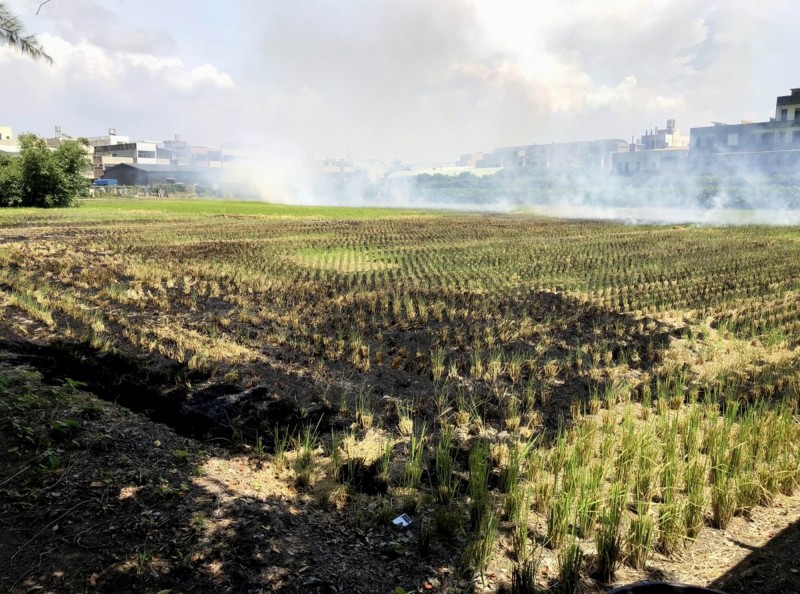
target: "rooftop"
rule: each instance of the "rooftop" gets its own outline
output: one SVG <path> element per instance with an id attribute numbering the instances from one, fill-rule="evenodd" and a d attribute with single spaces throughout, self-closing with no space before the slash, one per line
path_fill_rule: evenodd
<path id="1" fill-rule="evenodd" d="M 207 173 L 217 171 L 216 169 L 205 167 L 189 167 L 177 165 L 157 164 L 138 164 L 121 163 L 108 168 L 106 171 L 115 167 L 127 167 L 147 172 L 157 173 L 172 172 L 195 173 Z"/>

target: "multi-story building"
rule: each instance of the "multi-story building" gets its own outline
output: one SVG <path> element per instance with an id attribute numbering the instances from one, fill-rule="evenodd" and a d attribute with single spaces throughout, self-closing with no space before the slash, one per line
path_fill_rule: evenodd
<path id="1" fill-rule="evenodd" d="M 167 159 L 169 164 L 176 166 L 195 167 L 207 167 L 218 168 L 223 166 L 221 152 L 207 147 L 190 145 L 185 141 L 181 140 L 180 135 L 176 134 L 173 140 L 165 140 L 158 149 L 158 157 L 161 159 Z"/>
<path id="2" fill-rule="evenodd" d="M 387 175 L 389 170 L 383 162 L 375 159 L 360 159 L 340 158 L 322 157 L 313 159 L 313 170 L 317 173 L 331 180 L 343 180 L 357 177 L 371 182 L 375 182 Z"/>
<path id="3" fill-rule="evenodd" d="M 315 159 L 315 163 L 321 173 L 329 175 L 344 175 L 354 173 L 355 169 L 353 161 L 348 158 L 333 158 L 326 157 Z"/>
<path id="4" fill-rule="evenodd" d="M 479 162 L 483 160 L 484 156 L 484 152 L 477 152 L 475 153 L 470 153 L 462 154 L 459 159 L 456 163 L 456 167 L 475 167 Z"/>
<path id="5" fill-rule="evenodd" d="M 110 128 L 107 135 L 93 137 L 89 137 L 88 139 L 90 146 L 105 146 L 127 143 L 131 142 L 129 136 L 118 135 L 115 128 Z"/>
<path id="6" fill-rule="evenodd" d="M 686 147 L 689 143 L 689 138 L 681 134 L 677 128 L 675 119 L 668 119 L 665 128 L 656 128 L 649 130 L 641 136 L 636 150 L 656 150 L 661 149 Z"/>
<path id="7" fill-rule="evenodd" d="M 800 88 L 791 89 L 791 94 L 777 97 L 774 117 L 765 122 L 753 122 L 743 121 L 737 125 L 714 122 L 712 126 L 692 128 L 690 138 L 689 166 L 692 171 L 727 174 L 757 172 L 770 174 L 779 173 L 800 173 Z"/>
<path id="8" fill-rule="evenodd" d="M 7 126 L 0 126 L 0 152 L 8 154 L 15 154 L 19 153 L 19 147 L 17 142 L 14 138 L 12 128 Z"/>
<path id="9" fill-rule="evenodd" d="M 109 167 L 120 164 L 167 165 L 171 164 L 169 155 L 161 154 L 162 149 L 156 141 L 131 141 L 128 136 L 118 135 L 115 129 L 111 127 L 107 135 L 89 138 L 89 143 L 93 150 L 93 167 L 95 180 L 101 178 Z"/>
<path id="10" fill-rule="evenodd" d="M 685 171 L 689 152 L 689 148 L 683 147 L 664 148 L 615 153 L 613 157 L 614 161 L 614 171 L 619 174 L 628 175 L 647 172 L 653 173 Z"/>
<path id="11" fill-rule="evenodd" d="M 570 169 L 583 168 L 604 171 L 610 171 L 612 166 L 612 154 L 627 149 L 628 143 L 620 139 L 601 139 L 601 140 L 560 143 L 539 144 L 500 148 L 486 154 L 476 163 L 476 167 L 527 167 L 543 169 Z"/>
<path id="12" fill-rule="evenodd" d="M 159 148 L 157 142 L 134 141 L 136 142 L 122 142 L 115 144 L 94 146 L 93 165 L 95 178 L 101 178 L 108 167 L 119 164 L 170 165 L 170 159 L 158 154 Z"/>
<path id="13" fill-rule="evenodd" d="M 634 175 L 638 173 L 651 173 L 681 171 L 685 170 L 689 152 L 688 145 L 688 140 L 676 127 L 674 119 L 668 119 L 665 128 L 656 128 L 646 131 L 640 138 L 638 142 L 632 142 L 625 151 L 617 152 L 612 155 L 614 171 L 619 174 L 628 175 Z"/>

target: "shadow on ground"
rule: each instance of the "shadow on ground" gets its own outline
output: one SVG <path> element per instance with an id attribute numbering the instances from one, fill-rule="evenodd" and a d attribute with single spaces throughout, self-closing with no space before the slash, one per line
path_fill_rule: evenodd
<path id="1" fill-rule="evenodd" d="M 748 594 L 756 592 L 760 594 L 800 594 L 800 521 L 796 521 L 777 534 L 764 546 L 756 548 L 742 561 L 712 583 L 709 587 L 718 589 L 730 594 Z"/>
<path id="2" fill-rule="evenodd" d="M 0 590 L 6 592 L 310 592 L 391 592 L 398 586 L 411 590 L 432 579 L 448 579 L 455 545 L 435 545 L 423 556 L 416 546 L 419 525 L 400 532 L 356 498 L 338 508 L 315 498 L 308 489 L 296 484 L 264 457 L 244 456 L 240 449 L 197 442 L 143 416 L 96 398 L 69 376 L 44 375 L 23 363 L 24 357 L 0 351 Z"/>
<path id="3" fill-rule="evenodd" d="M 82 345 L 38 344 L 7 336 L 0 343 L 0 590 L 12 592 L 48 591 L 59 592 L 394 592 L 397 586 L 412 592 L 428 583 L 433 591 L 461 591 L 456 569 L 465 540 L 436 538 L 424 553 L 419 548 L 421 521 L 400 532 L 387 521 L 401 510 L 377 498 L 327 499 L 273 465 L 271 456 L 254 456 L 252 430 L 311 425 L 326 433 L 331 426 L 330 384 L 320 385 L 311 374 L 300 375 L 274 367 L 259 370 L 260 383 L 245 390 L 214 383 L 195 389 L 205 379 L 168 364 L 143 365 L 141 361 L 94 352 Z M 546 338 L 548 349 L 539 355 L 543 361 L 565 361 L 591 340 L 612 345 L 618 327 L 643 357 L 635 368 L 649 371 L 670 339 L 668 328 L 643 329 L 634 318 L 595 308 L 556 295 L 539 294 L 531 306 L 539 311 L 534 320 L 561 320 Z M 400 398 L 435 391 L 430 375 L 411 366 L 396 369 L 385 366 L 368 374 L 375 395 L 387 393 Z M 562 367 L 555 398 L 543 415 L 546 426 L 569 416 L 572 402 L 586 403 L 591 388 L 574 368 Z M 422 328 L 399 329 L 393 339 L 412 353 L 428 338 Z M 245 456 L 241 443 L 232 443 L 231 424 L 241 418 L 250 452 Z M 345 375 L 334 363 L 328 371 Z M 148 413 L 148 419 L 127 409 Z M 608 350 L 611 359 L 621 354 Z"/>

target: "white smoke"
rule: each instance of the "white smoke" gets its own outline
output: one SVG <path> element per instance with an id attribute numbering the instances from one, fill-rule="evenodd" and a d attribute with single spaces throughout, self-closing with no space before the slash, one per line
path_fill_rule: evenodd
<path id="1" fill-rule="evenodd" d="M 356 166 L 351 173 L 324 173 L 318 163 L 298 153 L 290 157 L 282 153 L 263 156 L 257 167 L 248 168 L 245 175 L 255 181 L 259 199 L 275 203 L 322 206 L 371 207 L 498 213 L 518 213 L 565 218 L 618 220 L 633 223 L 723 225 L 800 225 L 800 179 L 771 175 L 756 170 L 701 175 L 688 173 L 654 174 L 630 177 L 597 171 L 576 169 L 544 170 L 536 174 L 526 168 L 506 169 L 497 174 L 480 178 L 471 174 L 457 178 L 453 176 L 383 176 L 373 179 Z"/>

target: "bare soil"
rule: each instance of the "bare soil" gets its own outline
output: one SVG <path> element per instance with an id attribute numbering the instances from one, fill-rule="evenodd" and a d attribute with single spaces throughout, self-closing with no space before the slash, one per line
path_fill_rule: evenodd
<path id="1" fill-rule="evenodd" d="M 399 586 L 409 592 L 467 592 L 475 585 L 458 577 L 458 561 L 464 541 L 434 542 L 429 551 L 419 551 L 419 523 L 402 530 L 393 527 L 381 496 L 357 495 L 346 501 L 303 488 L 270 456 L 232 441 L 214 415 L 196 411 L 223 402 L 244 414 L 258 414 L 289 424 L 298 413 L 292 398 L 265 398 L 266 382 L 253 397 L 197 392 L 191 409 L 175 405 L 186 398 L 186 386 L 176 386 L 163 369 L 136 376 L 119 361 L 80 350 L 67 355 L 67 344 L 57 349 L 12 336 L 7 329 L 0 348 L 0 586 L 3 592 L 394 592 Z M 731 594 L 799 592 L 800 495 L 736 518 L 725 532 L 709 528 L 681 555 L 668 559 L 655 554 L 644 572 L 621 568 L 616 584 L 646 579 L 669 580 L 715 587 Z M 499 553 L 478 590 L 499 591 L 509 587 L 511 562 Z M 554 584 L 557 563 L 545 554 L 540 565 L 541 584 Z M 279 377 L 285 392 L 304 389 L 301 378 Z M 585 589 L 596 593 L 610 586 L 586 582 Z M 113 402 L 116 396 L 140 413 Z M 255 401 L 266 402 L 267 409 L 253 409 Z"/>
<path id="2" fill-rule="evenodd" d="M 177 434 L 174 429 L 84 391 L 73 379 L 46 377 L 28 364 L 43 362 L 28 354 L 5 350 L 0 358 L 4 410 L 0 451 L 0 590 L 12 592 L 379 592 L 426 583 L 446 569 L 448 556 L 435 552 L 423 562 L 414 554 L 413 530 L 401 531 L 374 521 L 369 502 L 360 510 L 321 507 L 308 495 L 298 491 L 283 471 L 264 459 L 243 453 L 228 443 L 203 442 Z"/>

